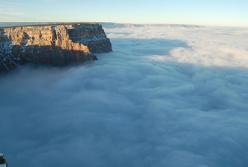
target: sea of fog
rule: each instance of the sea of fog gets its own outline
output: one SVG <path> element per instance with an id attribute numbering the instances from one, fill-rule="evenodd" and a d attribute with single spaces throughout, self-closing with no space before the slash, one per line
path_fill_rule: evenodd
<path id="1" fill-rule="evenodd" d="M 33 167 L 77 167 L 212 167 L 248 167 L 248 34 L 248 29 L 240 28 L 206 27 L 175 25 L 138 25 L 104 24 L 105 30 L 113 45 L 113 53 L 98 54 L 98 61 L 80 66 L 61 68 L 35 67 L 23 67 L 0 77 L 0 152 L 5 153 L 10 166 Z"/>

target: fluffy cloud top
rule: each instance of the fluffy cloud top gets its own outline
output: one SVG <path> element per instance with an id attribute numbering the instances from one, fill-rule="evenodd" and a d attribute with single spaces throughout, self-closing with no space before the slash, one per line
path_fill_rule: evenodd
<path id="1" fill-rule="evenodd" d="M 114 26 L 106 25 L 106 30 L 113 43 L 114 52 L 100 55 L 98 61 L 82 66 L 63 68 L 25 67 L 0 78 L 0 152 L 6 153 L 10 166 L 42 167 L 67 166 L 81 166 L 108 167 L 125 166 L 160 167 L 164 166 L 173 167 L 190 167 L 194 166 L 201 167 L 243 167 L 248 165 L 248 111 L 248 88 L 248 65 L 247 29 L 217 28 L 202 27 L 143 25 L 122 25 Z"/>

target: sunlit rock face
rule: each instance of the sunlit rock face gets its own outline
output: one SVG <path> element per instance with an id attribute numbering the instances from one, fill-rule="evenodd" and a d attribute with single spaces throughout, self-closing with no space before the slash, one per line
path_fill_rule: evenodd
<path id="1" fill-rule="evenodd" d="M 0 71 L 8 71 L 13 68 L 14 68 L 16 63 L 26 63 L 45 64 L 52 65 L 61 66 L 74 63 L 77 64 L 82 63 L 88 61 L 92 61 L 97 58 L 92 53 L 97 53 L 110 52 L 112 48 L 110 41 L 107 37 L 101 25 L 95 24 L 78 23 L 76 24 L 62 24 L 42 25 L 24 26 L 12 27 L 0 28 Z"/>

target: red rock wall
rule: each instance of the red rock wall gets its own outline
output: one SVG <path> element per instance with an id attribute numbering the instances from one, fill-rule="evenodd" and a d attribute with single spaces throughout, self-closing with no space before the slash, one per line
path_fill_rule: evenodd
<path id="1" fill-rule="evenodd" d="M 10 51 L 12 56 L 19 60 L 23 62 L 28 62 L 40 64 L 63 65 L 74 63 L 81 63 L 87 61 L 91 61 L 95 59 L 95 56 L 91 53 L 97 53 L 108 52 L 112 50 L 112 47 L 110 41 L 106 36 L 100 24 L 55 24 L 53 25 L 26 26 L 3 28 L 0 29 L 0 52 L 2 55 L 6 53 L 6 49 Z M 8 44 L 9 42 L 9 46 L 5 46 Z"/>

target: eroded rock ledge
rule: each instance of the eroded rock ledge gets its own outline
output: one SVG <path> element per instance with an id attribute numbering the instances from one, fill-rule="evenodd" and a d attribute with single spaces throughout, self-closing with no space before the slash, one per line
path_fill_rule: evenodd
<path id="1" fill-rule="evenodd" d="M 112 47 L 110 41 L 106 36 L 105 32 L 100 24 L 76 23 L 72 24 L 59 24 L 43 25 L 21 26 L 12 27 L 0 28 L 0 72 L 8 71 L 16 67 L 17 64 L 26 63 L 43 64 L 59 66 L 62 66 L 74 63 L 78 64 L 87 61 L 92 61 L 96 59 L 93 53 L 101 53 L 108 52 L 112 51 Z"/>

